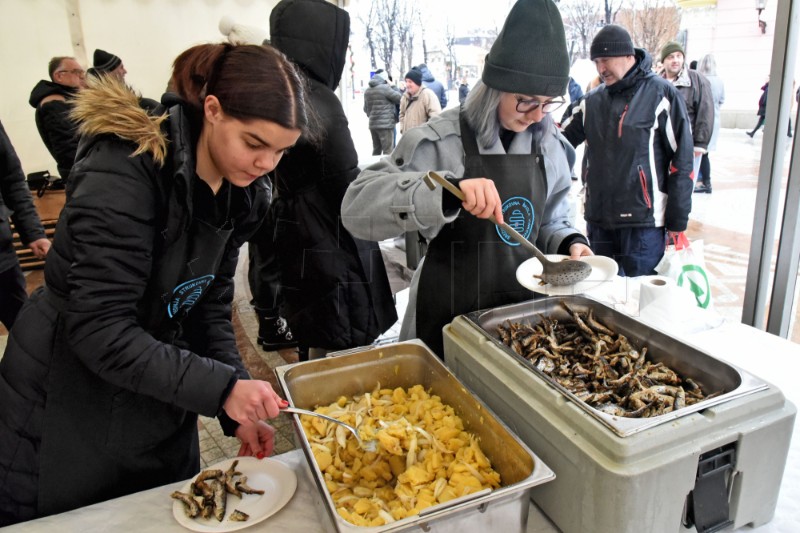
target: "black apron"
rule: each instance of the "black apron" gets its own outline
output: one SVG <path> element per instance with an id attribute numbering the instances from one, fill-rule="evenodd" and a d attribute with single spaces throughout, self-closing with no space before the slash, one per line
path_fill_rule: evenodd
<path id="1" fill-rule="evenodd" d="M 155 270 L 156 275 L 148 287 L 149 296 L 143 297 L 144 308 L 140 310 L 140 323 L 158 339 L 168 343 L 175 343 L 181 335 L 181 323 L 191 309 L 202 297 L 215 278 L 233 229 L 230 207 L 233 190 L 227 181 L 222 184 L 227 188 L 227 200 L 224 223 L 219 227 L 194 216 L 189 227 L 180 238 L 162 251 Z M 194 198 L 194 186 L 206 186 L 196 177 L 191 182 L 191 194 Z"/>
<path id="2" fill-rule="evenodd" d="M 524 288 L 517 282 L 515 274 L 517 267 L 532 256 L 501 229 L 485 219 L 480 219 L 462 209 L 456 220 L 444 227 L 430 243 L 424 260 L 417 293 L 416 318 L 416 336 L 423 340 L 439 357 L 443 357 L 442 328 L 456 316 L 473 311 L 532 299 L 532 292 Z M 464 178 L 486 177 L 493 180 L 503 203 L 504 221 L 534 243 L 537 238 L 546 201 L 547 185 L 543 159 L 532 140 L 530 154 L 480 154 L 474 133 L 461 114 L 460 122 L 462 143 L 465 151 Z"/>

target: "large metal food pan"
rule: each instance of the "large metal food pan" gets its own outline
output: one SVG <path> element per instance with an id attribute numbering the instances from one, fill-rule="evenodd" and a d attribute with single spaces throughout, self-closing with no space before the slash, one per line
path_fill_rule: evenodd
<path id="1" fill-rule="evenodd" d="M 756 377 L 739 368 L 715 358 L 693 346 L 684 343 L 659 330 L 620 312 L 596 300 L 583 296 L 560 296 L 534 300 L 487 310 L 475 311 L 464 316 L 470 324 L 478 329 L 505 353 L 512 357 L 546 383 L 561 392 L 592 416 L 620 436 L 624 437 L 727 401 L 767 388 L 767 384 Z M 529 361 L 515 352 L 501 341 L 496 328 L 507 321 L 537 324 L 543 315 L 562 320 L 570 319 L 570 315 L 559 302 L 563 301 L 577 312 L 587 312 L 591 307 L 595 317 L 612 330 L 624 334 L 637 349 L 647 345 L 647 359 L 663 363 L 685 378 L 692 378 L 707 393 L 721 391 L 718 396 L 662 415 L 646 418 L 627 418 L 610 415 L 594 409 L 564 387 L 552 380 Z"/>
<path id="2" fill-rule="evenodd" d="M 307 409 L 332 403 L 341 396 L 351 397 L 373 391 L 377 384 L 384 388 L 409 387 L 420 384 L 451 406 L 462 419 L 466 429 L 479 437 L 481 448 L 501 477 L 502 487 L 487 493 L 480 493 L 471 500 L 450 502 L 425 509 L 420 515 L 375 528 L 360 527 L 343 520 L 338 514 L 325 485 L 323 475 L 316 465 L 309 442 L 302 430 L 298 416 L 294 414 L 294 422 L 305 454 L 309 461 L 314 478 L 337 530 L 341 532 L 368 532 L 403 531 L 420 528 L 426 531 L 450 532 L 462 528 L 478 530 L 524 531 L 527 523 L 529 489 L 554 478 L 554 473 L 442 364 L 422 342 L 417 340 L 381 346 L 355 353 L 278 367 L 275 371 L 288 400 L 294 406 Z"/>

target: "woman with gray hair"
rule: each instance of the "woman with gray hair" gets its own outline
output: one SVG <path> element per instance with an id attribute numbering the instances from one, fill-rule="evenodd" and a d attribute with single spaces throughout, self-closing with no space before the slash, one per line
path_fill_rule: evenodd
<path id="1" fill-rule="evenodd" d="M 707 54 L 701 60 L 698 65 L 698 71 L 708 79 L 711 86 L 714 108 L 714 120 L 711 138 L 708 145 L 707 152 L 702 155 L 700 167 L 700 173 L 697 179 L 697 185 L 693 192 L 697 193 L 707 193 L 712 193 L 709 152 L 716 149 L 717 140 L 719 135 L 720 123 L 720 108 L 725 100 L 725 90 L 723 81 L 717 74 L 716 62 L 712 54 Z"/>
<path id="2" fill-rule="evenodd" d="M 563 104 L 569 76 L 569 63 L 561 14 L 551 0 L 519 0 L 514 6 L 487 57 L 481 79 L 467 97 L 462 109 L 452 107 L 422 126 L 407 131 L 392 154 L 363 171 L 349 187 L 342 204 L 343 225 L 358 238 L 380 241 L 415 229 L 430 241 L 427 253 L 412 279 L 411 292 L 400 335 L 401 339 L 419 337 L 439 356 L 443 356 L 442 328 L 456 316 L 474 310 L 529 300 L 532 293 L 522 288 L 515 279 L 515 270 L 530 254 L 486 219 L 493 215 L 499 221 L 505 220 L 547 253 L 559 253 L 576 258 L 592 254 L 585 237 L 571 225 L 568 195 L 571 184 L 571 170 L 575 157 L 573 149 L 559 131 L 550 114 Z M 466 198 L 463 203 L 439 187 L 431 191 L 424 179 L 428 171 L 435 171 L 459 187 Z"/>

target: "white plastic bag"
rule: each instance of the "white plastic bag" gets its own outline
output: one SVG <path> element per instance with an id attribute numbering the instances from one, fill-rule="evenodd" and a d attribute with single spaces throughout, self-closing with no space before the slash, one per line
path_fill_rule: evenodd
<path id="1" fill-rule="evenodd" d="M 662 259 L 655 268 L 657 273 L 675 280 L 678 286 L 690 291 L 694 296 L 697 306 L 704 309 L 712 309 L 711 277 L 706 268 L 703 250 L 703 240 L 696 240 L 687 246 L 669 244 Z"/>

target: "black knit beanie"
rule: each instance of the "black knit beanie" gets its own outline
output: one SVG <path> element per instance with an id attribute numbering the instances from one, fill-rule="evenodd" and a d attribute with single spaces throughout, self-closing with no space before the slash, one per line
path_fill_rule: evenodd
<path id="1" fill-rule="evenodd" d="M 105 73 L 110 72 L 117 68 L 122 62 L 118 56 L 99 49 L 95 49 L 93 56 L 93 68 L 99 73 Z"/>
<path id="2" fill-rule="evenodd" d="M 595 35 L 590 48 L 590 58 L 592 61 L 599 57 L 618 57 L 631 55 L 635 55 L 634 48 L 630 35 L 626 29 L 617 25 L 610 24 L 605 26 Z"/>
<path id="3" fill-rule="evenodd" d="M 488 86 L 499 91 L 526 95 L 559 96 L 564 94 L 568 83 L 570 64 L 567 49 L 562 17 L 558 9 L 552 0 L 518 0 L 509 13 L 501 31 L 486 58 L 481 80 Z"/>
<path id="4" fill-rule="evenodd" d="M 412 68 L 411 70 L 407 72 L 404 78 L 412 80 L 416 85 L 422 85 L 422 72 L 416 68 Z"/>

